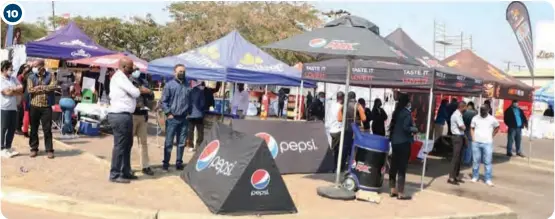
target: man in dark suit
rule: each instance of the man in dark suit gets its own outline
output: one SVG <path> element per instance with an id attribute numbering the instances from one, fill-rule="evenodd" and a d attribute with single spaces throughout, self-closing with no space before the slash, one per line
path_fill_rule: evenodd
<path id="1" fill-rule="evenodd" d="M 514 100 L 513 99 L 512 106 L 506 109 L 504 113 L 504 121 L 508 128 L 507 152 L 506 156 L 512 156 L 512 146 L 514 140 L 517 156 L 524 157 L 521 150 L 521 146 L 522 128 L 524 127 L 528 128 L 528 123 L 527 119 L 524 114 L 523 110 L 518 106 L 518 101 Z"/>

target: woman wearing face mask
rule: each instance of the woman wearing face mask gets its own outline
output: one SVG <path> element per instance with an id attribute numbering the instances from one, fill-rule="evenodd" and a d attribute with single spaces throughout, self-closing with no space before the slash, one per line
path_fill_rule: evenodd
<path id="1" fill-rule="evenodd" d="M 378 99 L 375 99 L 372 111 L 372 120 L 373 118 L 372 126 L 372 130 L 373 134 L 378 135 L 385 136 L 385 122 L 388 118 L 388 117 L 385 111 L 382 107 L 382 104 L 381 99 L 377 98 Z"/>
<path id="2" fill-rule="evenodd" d="M 392 156 L 389 174 L 389 185 L 391 190 L 390 197 L 396 197 L 400 200 L 411 200 L 410 196 L 404 194 L 404 188 L 406 171 L 411 151 L 411 145 L 413 142 L 413 134 L 418 131 L 414 124 L 411 114 L 411 104 L 408 95 L 402 93 L 393 113 L 390 128 L 390 139 L 392 146 Z"/>
<path id="3" fill-rule="evenodd" d="M 11 61 L 6 60 L 1 62 L 1 70 L 0 81 L 1 93 L 0 97 L 1 101 L 1 119 L 0 117 L 1 125 L 1 149 L 0 153 L 2 157 L 11 158 L 19 153 L 11 149 L 12 143 L 14 136 L 16 127 L 17 117 L 17 100 L 16 96 L 21 95 L 23 90 L 22 86 L 16 77 L 12 76 L 13 69 Z"/>

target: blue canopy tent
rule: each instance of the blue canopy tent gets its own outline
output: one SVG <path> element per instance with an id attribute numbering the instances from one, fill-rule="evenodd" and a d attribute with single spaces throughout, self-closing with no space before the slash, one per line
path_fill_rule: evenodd
<path id="1" fill-rule="evenodd" d="M 99 45 L 89 37 L 73 22 L 69 22 L 68 24 L 45 37 L 37 40 L 26 43 L 26 54 L 30 57 L 48 58 L 69 60 L 107 55 L 117 53 L 117 52 L 109 50 Z"/>
<path id="2" fill-rule="evenodd" d="M 240 35 L 238 31 L 234 30 L 225 36 L 202 47 L 174 56 L 157 59 L 149 62 L 148 68 L 148 72 L 154 75 L 172 75 L 175 64 L 185 64 L 187 71 L 187 77 L 193 79 L 215 81 L 221 81 L 254 84 L 268 84 L 290 86 L 299 86 L 301 83 L 301 71 L 282 62 L 274 58 L 246 40 Z M 309 81 L 304 81 L 304 87 L 314 87 L 316 83 Z"/>
<path id="3" fill-rule="evenodd" d="M 543 102 L 545 102 L 551 105 L 552 107 L 554 104 L 554 92 L 553 83 L 555 82 L 551 82 L 549 83 L 535 92 L 534 97 L 534 101 Z"/>

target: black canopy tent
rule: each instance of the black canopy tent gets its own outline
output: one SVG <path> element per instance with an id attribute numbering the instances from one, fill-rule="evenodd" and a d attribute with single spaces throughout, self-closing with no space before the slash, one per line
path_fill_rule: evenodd
<path id="1" fill-rule="evenodd" d="M 432 97 L 434 87 L 433 83 L 437 75 L 442 76 L 441 72 L 437 73 L 437 68 L 432 72 L 425 72 L 426 67 L 422 66 L 422 63 L 413 58 L 397 46 L 379 35 L 379 28 L 367 20 L 354 16 L 345 16 L 327 24 L 322 28 L 307 32 L 270 44 L 266 48 L 287 50 L 301 52 L 311 55 L 319 59 L 343 59 L 342 64 L 346 64 L 346 69 L 342 70 L 347 73 L 345 76 L 345 93 L 349 93 L 349 86 L 352 78 L 360 78 L 364 80 L 352 80 L 356 83 L 366 82 L 371 84 L 372 78 L 369 73 L 370 69 L 355 69 L 353 64 L 359 59 L 378 61 L 387 64 L 383 62 L 389 62 L 390 67 L 396 64 L 403 64 L 414 65 L 419 79 L 412 86 L 419 86 L 424 89 L 429 88 L 430 96 L 430 100 L 428 109 L 431 109 Z M 337 188 L 340 181 L 341 162 L 338 158 L 335 183 Z M 341 131 L 339 154 L 343 154 L 343 147 L 345 132 Z M 429 136 L 431 115 L 431 110 L 428 110 L 428 122 L 426 130 L 426 136 Z M 321 74 L 313 74 L 320 77 L 311 77 L 310 79 L 316 81 L 324 81 Z M 346 106 L 343 109 L 343 128 L 346 124 Z M 343 83 L 336 75 L 335 83 Z M 421 189 L 423 189 L 423 174 L 421 180 Z M 317 73 L 321 73 L 322 69 L 318 69 Z M 359 70 L 363 74 L 357 76 Z M 400 69 L 389 68 L 397 71 Z"/>

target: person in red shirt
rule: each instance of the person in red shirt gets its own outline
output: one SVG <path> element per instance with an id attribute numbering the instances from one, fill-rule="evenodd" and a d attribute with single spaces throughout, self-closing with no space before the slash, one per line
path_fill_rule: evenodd
<path id="1" fill-rule="evenodd" d="M 22 85 L 24 89 L 24 94 L 21 100 L 18 104 L 18 117 L 16 125 L 16 134 L 22 134 L 26 137 L 28 137 L 29 125 L 29 107 L 27 97 L 27 78 L 31 70 L 31 66 L 24 64 L 20 66 L 17 74 L 17 78 Z"/>

